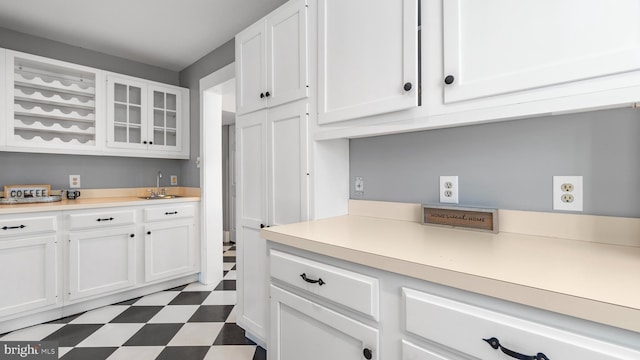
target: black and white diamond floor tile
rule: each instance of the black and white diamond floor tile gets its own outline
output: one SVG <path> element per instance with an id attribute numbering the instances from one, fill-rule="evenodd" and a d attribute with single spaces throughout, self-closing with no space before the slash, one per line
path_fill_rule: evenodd
<path id="1" fill-rule="evenodd" d="M 224 244 L 224 279 L 219 284 L 209 285 L 194 283 L 122 302 L 5 334 L 0 341 L 31 341 L 50 340 L 59 342 L 59 358 L 66 360 L 84 359 L 135 360 L 169 359 L 192 360 L 266 360 L 266 351 L 245 337 L 244 330 L 237 325 L 234 308 L 236 300 L 235 246 Z"/>

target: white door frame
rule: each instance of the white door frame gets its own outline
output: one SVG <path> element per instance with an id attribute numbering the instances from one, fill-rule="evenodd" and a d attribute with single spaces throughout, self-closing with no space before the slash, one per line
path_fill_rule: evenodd
<path id="1" fill-rule="evenodd" d="M 200 161 L 201 213 L 200 230 L 202 242 L 200 282 L 204 284 L 214 284 L 220 282 L 223 276 L 222 259 L 223 228 L 222 177 L 222 95 L 216 92 L 215 87 L 235 77 L 235 63 L 232 63 L 202 78 L 199 83 L 200 109 Z"/>

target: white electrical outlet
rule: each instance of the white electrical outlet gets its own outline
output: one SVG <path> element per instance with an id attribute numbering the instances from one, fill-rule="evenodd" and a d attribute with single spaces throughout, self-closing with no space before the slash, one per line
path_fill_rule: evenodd
<path id="1" fill-rule="evenodd" d="M 358 176 L 356 177 L 355 178 L 355 183 L 354 185 L 355 195 L 362 196 L 364 192 L 364 182 L 363 177 Z"/>
<path id="2" fill-rule="evenodd" d="M 69 187 L 72 188 L 79 188 L 81 187 L 80 176 L 81 175 L 69 175 Z"/>
<path id="3" fill-rule="evenodd" d="M 570 211 L 583 211 L 583 176 L 553 176 L 553 210 Z"/>
<path id="4" fill-rule="evenodd" d="M 171 174 L 170 179 L 171 182 L 170 182 L 172 186 L 178 185 L 178 179 L 177 175 L 172 175 Z"/>
<path id="5" fill-rule="evenodd" d="M 439 196 L 441 203 L 453 203 L 457 204 L 459 201 L 459 197 L 458 176 L 440 176 Z"/>

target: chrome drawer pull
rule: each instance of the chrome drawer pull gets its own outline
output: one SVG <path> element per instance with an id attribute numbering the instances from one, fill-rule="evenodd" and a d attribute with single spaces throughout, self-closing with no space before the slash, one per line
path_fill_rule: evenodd
<path id="1" fill-rule="evenodd" d="M 115 219 L 112 217 L 109 218 L 99 218 L 95 221 L 101 222 L 102 221 L 111 221 Z"/>
<path id="2" fill-rule="evenodd" d="M 316 283 L 320 286 L 327 284 L 320 278 L 317 280 L 315 280 L 307 278 L 306 273 L 302 273 L 300 276 L 303 280 L 309 283 Z"/>
<path id="3" fill-rule="evenodd" d="M 10 227 L 6 226 L 2 227 L 2 230 L 17 229 L 22 229 L 26 227 L 25 225 L 21 225 L 17 226 L 14 226 Z"/>
<path id="4" fill-rule="evenodd" d="M 178 214 L 178 212 L 176 211 L 172 212 L 165 212 L 165 215 L 171 215 Z"/>
<path id="5" fill-rule="evenodd" d="M 482 339 L 485 341 L 494 349 L 498 350 L 499 349 L 505 354 L 519 360 L 549 360 L 544 353 L 538 353 L 537 355 L 531 356 L 521 354 L 508 349 L 504 347 L 500 344 L 498 338 L 493 337 L 489 339 Z"/>

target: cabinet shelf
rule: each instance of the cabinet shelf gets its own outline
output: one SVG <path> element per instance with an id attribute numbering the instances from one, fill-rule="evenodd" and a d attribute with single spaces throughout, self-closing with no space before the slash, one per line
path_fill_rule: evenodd
<path id="1" fill-rule="evenodd" d="M 143 126 L 140 124 L 131 123 L 121 122 L 114 122 L 114 126 L 116 127 L 129 128 L 140 128 Z"/>
<path id="2" fill-rule="evenodd" d="M 77 146 L 95 146 L 95 140 L 90 140 L 82 141 L 78 138 L 69 138 L 69 140 L 66 140 L 61 137 L 54 135 L 48 137 L 45 135 L 38 135 L 31 133 L 17 133 L 14 137 L 15 142 L 23 142 L 28 141 L 29 143 L 36 142 L 44 144 L 52 145 Z"/>
<path id="3" fill-rule="evenodd" d="M 154 130 L 157 131 L 164 131 L 173 133 L 177 132 L 177 130 L 176 128 L 164 127 L 158 126 L 154 126 Z"/>
<path id="4" fill-rule="evenodd" d="M 47 90 L 72 94 L 89 95 L 95 95 L 95 88 L 94 84 L 88 83 L 84 86 L 79 85 L 78 83 L 70 82 L 66 84 L 61 80 L 45 77 L 47 76 L 40 76 L 35 74 L 19 73 L 15 73 L 14 83 L 18 85 Z"/>
<path id="5" fill-rule="evenodd" d="M 42 89 L 32 89 L 31 93 L 26 89 L 14 88 L 14 99 L 19 100 L 61 106 L 88 109 L 95 109 L 95 101 L 91 99 L 84 100 L 80 98 L 71 96 L 68 100 L 61 93 L 52 93 L 51 97 L 45 94 L 46 91 Z"/>
<path id="6" fill-rule="evenodd" d="M 95 127 L 91 126 L 83 130 L 79 125 L 72 125 L 68 127 L 65 127 L 58 123 L 48 126 L 39 121 L 34 121 L 31 123 L 19 119 L 15 119 L 14 124 L 14 129 L 19 130 L 40 131 L 50 133 L 68 134 L 85 135 L 95 135 Z"/>
<path id="7" fill-rule="evenodd" d="M 84 115 L 75 110 L 72 110 L 68 113 L 66 113 L 60 109 L 57 108 L 50 111 L 45 110 L 42 106 L 35 105 L 31 108 L 24 107 L 22 104 L 14 104 L 14 111 L 16 116 L 23 115 L 33 117 L 40 117 L 54 119 L 75 121 L 86 122 L 95 122 L 95 115 L 91 112 Z"/>

